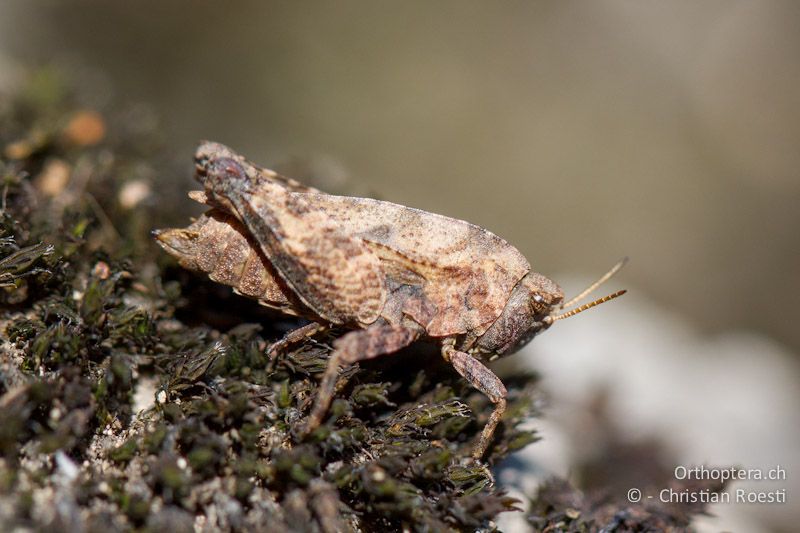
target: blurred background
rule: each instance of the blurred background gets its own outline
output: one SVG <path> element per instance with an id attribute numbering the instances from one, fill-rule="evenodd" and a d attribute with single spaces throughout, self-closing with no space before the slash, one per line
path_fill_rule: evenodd
<path id="1" fill-rule="evenodd" d="M 632 290 L 624 299 L 563 323 L 534 343 L 516 362 L 540 371 L 551 396 L 543 443 L 531 446 L 516 473 L 576 475 L 579 463 L 618 440 L 626 446 L 652 438 L 667 443 L 673 461 L 746 466 L 788 465 L 787 486 L 798 488 L 800 438 L 797 310 L 800 303 L 800 4 L 793 2 L 533 2 L 235 2 L 142 0 L 135 2 L 8 0 L 0 4 L 0 88 L 11 86 L 33 66 L 57 65 L 84 87 L 88 105 L 105 113 L 119 102 L 140 103 L 135 112 L 151 117 L 179 169 L 147 176 L 156 203 L 190 186 L 193 149 L 200 138 L 225 142 L 255 161 L 338 192 L 374 196 L 475 222 L 506 238 L 526 255 L 535 269 L 561 282 L 571 295 L 627 254 L 632 260 L 615 284 Z M 792 503 L 781 506 L 727 506 L 713 511 L 751 531 L 790 531 Z M 178 225 L 199 211 L 186 200 L 168 208 Z M 614 422 L 615 436 L 609 438 L 603 416 Z M 524 480 L 507 474 L 525 492 Z"/>

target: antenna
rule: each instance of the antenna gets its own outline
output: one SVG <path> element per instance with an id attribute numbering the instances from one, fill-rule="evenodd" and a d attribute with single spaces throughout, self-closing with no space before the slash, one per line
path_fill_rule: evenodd
<path id="1" fill-rule="evenodd" d="M 605 274 L 579 294 L 568 301 L 560 305 L 558 309 L 563 309 L 579 302 L 596 289 L 615 275 L 618 271 L 622 269 L 628 261 L 628 257 L 624 257 Z M 593 304 L 597 305 L 602 302 Z"/>
<path id="2" fill-rule="evenodd" d="M 544 321 L 550 324 L 554 323 L 556 321 L 573 316 L 577 314 L 621 296 L 627 292 L 627 290 L 620 290 L 591 302 L 561 314 L 555 316 L 551 315 L 544 318 Z"/>

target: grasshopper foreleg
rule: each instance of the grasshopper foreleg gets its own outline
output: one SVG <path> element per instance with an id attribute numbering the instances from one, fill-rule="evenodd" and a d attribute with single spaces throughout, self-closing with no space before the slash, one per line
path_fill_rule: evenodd
<path id="1" fill-rule="evenodd" d="M 493 434 L 505 411 L 507 391 L 500 379 L 489 369 L 469 354 L 456 350 L 451 342 L 445 342 L 442 347 L 442 354 L 445 359 L 452 364 L 456 371 L 474 387 L 488 397 L 495 407 L 473 449 L 472 455 L 476 459 L 482 458 L 491 442 Z"/>

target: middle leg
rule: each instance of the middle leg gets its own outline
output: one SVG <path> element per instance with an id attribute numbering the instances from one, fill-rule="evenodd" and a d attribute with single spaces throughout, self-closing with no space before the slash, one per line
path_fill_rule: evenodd
<path id="1" fill-rule="evenodd" d="M 334 342 L 334 350 L 331 356 L 319 387 L 314 405 L 302 433 L 307 434 L 311 432 L 319 426 L 325 416 L 334 394 L 340 366 L 353 364 L 360 361 L 395 352 L 411 344 L 420 334 L 417 330 L 404 327 L 384 324 L 371 326 L 366 329 L 351 331 Z"/>

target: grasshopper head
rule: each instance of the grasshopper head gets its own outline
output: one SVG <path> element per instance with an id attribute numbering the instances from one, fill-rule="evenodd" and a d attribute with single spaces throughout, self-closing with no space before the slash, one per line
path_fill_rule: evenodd
<path id="1" fill-rule="evenodd" d="M 475 346 L 478 352 L 500 356 L 513 353 L 529 342 L 539 333 L 549 327 L 551 323 L 547 320 L 563 299 L 563 291 L 555 282 L 535 272 L 530 272 L 517 284 L 500 316 L 477 341 Z"/>
<path id="2" fill-rule="evenodd" d="M 577 303 L 622 268 L 627 259 L 623 259 L 602 277 L 579 295 L 567 302 L 563 302 L 563 291 L 555 282 L 538 273 L 530 272 L 520 281 L 513 291 L 501 315 L 476 342 L 475 348 L 479 353 L 492 354 L 492 358 L 513 353 L 521 348 L 541 332 L 549 328 L 554 322 L 574 315 L 624 294 L 624 289 L 565 312 L 564 308 Z"/>
<path id="3" fill-rule="evenodd" d="M 528 303 L 532 316 L 543 318 L 550 315 L 553 309 L 560 304 L 563 300 L 564 295 L 562 289 L 554 282 L 548 278 L 535 272 L 530 272 L 520 281 L 521 291 L 527 293 Z"/>

